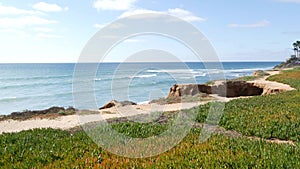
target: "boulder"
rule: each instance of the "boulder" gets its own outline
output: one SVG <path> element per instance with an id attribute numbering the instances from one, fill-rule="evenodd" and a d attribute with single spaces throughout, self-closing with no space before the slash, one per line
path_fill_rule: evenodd
<path id="1" fill-rule="evenodd" d="M 137 105 L 136 103 L 129 101 L 125 101 L 119 102 L 115 100 L 112 100 L 103 106 L 99 108 L 99 110 L 106 109 L 114 107 L 122 107 L 130 105 Z"/>

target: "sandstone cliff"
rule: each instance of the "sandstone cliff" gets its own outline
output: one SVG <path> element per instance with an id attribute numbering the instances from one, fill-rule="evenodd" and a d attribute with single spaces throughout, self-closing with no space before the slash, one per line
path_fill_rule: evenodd
<path id="1" fill-rule="evenodd" d="M 170 88 L 170 91 L 167 98 L 181 97 L 186 96 L 194 96 L 200 93 L 212 94 L 216 94 L 223 97 L 229 97 L 252 96 L 274 94 L 294 89 L 289 86 L 281 83 L 267 81 L 263 79 L 260 80 L 256 80 L 247 82 L 245 81 L 225 81 L 213 84 L 214 85 L 198 84 L 176 84 Z"/>

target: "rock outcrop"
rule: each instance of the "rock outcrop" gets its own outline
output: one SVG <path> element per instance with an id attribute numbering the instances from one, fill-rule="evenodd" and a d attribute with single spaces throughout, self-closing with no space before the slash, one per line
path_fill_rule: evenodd
<path id="1" fill-rule="evenodd" d="M 170 92 L 169 93 L 168 98 L 171 98 L 185 96 L 194 96 L 200 93 L 201 93 L 211 94 L 211 86 L 199 84 L 179 84 L 181 85 L 176 84 L 170 88 Z"/>
<path id="2" fill-rule="evenodd" d="M 136 103 L 129 101 L 125 101 L 119 102 L 115 100 L 113 100 L 109 102 L 100 108 L 99 109 L 99 110 L 106 109 L 114 107 L 123 107 L 129 105 L 137 105 Z"/>
<path id="3" fill-rule="evenodd" d="M 0 121 L 3 120 L 7 119 L 22 120 L 31 119 L 29 118 L 37 117 L 45 115 L 70 115 L 75 114 L 77 110 L 75 108 L 71 107 L 67 108 L 61 107 L 51 107 L 51 108 L 43 110 L 35 110 L 33 111 L 29 110 L 25 110 L 22 112 L 14 112 L 9 115 L 0 116 Z"/>
<path id="4" fill-rule="evenodd" d="M 226 85 L 224 84 L 223 88 L 226 89 L 225 95 L 221 93 L 220 95 L 219 93 L 220 90 L 216 89 L 216 94 L 217 94 L 221 96 L 232 97 L 249 96 L 254 96 L 261 95 L 263 92 L 263 88 L 261 88 L 257 86 L 254 85 L 254 83 L 248 83 L 244 81 L 228 81 L 230 82 L 226 82 Z"/>
<path id="5" fill-rule="evenodd" d="M 232 97 L 249 96 L 266 95 L 275 94 L 287 91 L 296 90 L 288 85 L 276 82 L 268 81 L 264 79 L 259 79 L 252 81 L 245 82 L 247 81 L 219 81 L 211 85 L 201 84 L 177 84 L 171 87 L 169 94 L 167 98 L 178 98 L 186 96 L 194 96 L 201 93 L 210 94 L 216 94 L 223 97 Z M 258 74 L 260 77 L 262 72 L 258 71 Z"/>
<path id="6" fill-rule="evenodd" d="M 288 85 L 276 82 L 266 81 L 253 81 L 254 86 L 258 87 L 263 89 L 263 91 L 262 95 L 266 95 L 275 94 L 288 91 L 292 90 L 296 90 Z"/>
<path id="7" fill-rule="evenodd" d="M 179 97 L 186 96 L 192 96 L 196 95 L 200 93 L 212 94 L 216 94 L 220 96 L 227 97 L 251 96 L 260 95 L 263 93 L 263 88 L 258 87 L 260 86 L 255 86 L 254 83 L 248 83 L 244 81 L 227 81 L 229 82 L 225 82 L 215 85 L 195 84 L 181 84 L 179 85 L 177 84 L 171 87 L 168 97 L 169 98 Z"/>

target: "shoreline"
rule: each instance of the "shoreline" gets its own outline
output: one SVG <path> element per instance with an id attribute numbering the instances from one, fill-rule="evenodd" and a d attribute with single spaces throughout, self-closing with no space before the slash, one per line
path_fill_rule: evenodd
<path id="1" fill-rule="evenodd" d="M 248 98 L 254 96 L 247 96 L 228 98 L 214 95 L 210 95 L 211 97 L 209 100 L 193 102 L 188 102 L 168 104 L 163 104 L 151 103 L 135 105 L 129 105 L 121 107 L 114 107 L 106 109 L 100 110 L 82 110 L 78 111 L 74 114 L 68 115 L 64 115 L 54 114 L 47 116 L 47 114 L 43 115 L 34 116 L 30 118 L 23 120 L 6 119 L 0 121 L 0 134 L 5 133 L 10 133 L 19 132 L 25 130 L 29 130 L 39 128 L 50 128 L 66 130 L 80 126 L 87 123 L 110 119 L 119 118 L 129 117 L 141 115 L 148 115 L 154 112 L 171 112 L 178 111 L 186 109 L 190 109 L 197 106 L 208 103 L 212 101 L 217 101 L 228 102 L 234 99 Z M 261 77 L 255 80 L 247 81 L 253 83 L 267 84 L 272 87 L 279 86 L 286 89 L 286 91 L 294 89 L 289 86 L 281 83 L 268 81 L 266 79 L 270 76 L 281 73 L 277 70 L 265 71 L 271 75 Z"/>

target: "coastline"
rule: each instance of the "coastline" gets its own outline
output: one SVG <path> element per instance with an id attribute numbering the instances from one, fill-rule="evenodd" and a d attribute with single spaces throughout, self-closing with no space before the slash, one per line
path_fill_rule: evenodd
<path id="1" fill-rule="evenodd" d="M 143 63 L 142 65 L 129 63 L 130 71 L 117 77 L 113 75 L 118 68 L 117 66 L 123 63 L 102 63 L 105 70 L 101 70 L 96 77 L 89 79 L 95 82 L 96 101 L 99 106 L 103 105 L 108 101 L 114 99 L 110 94 L 110 85 L 112 79 L 123 85 L 113 90 L 117 93 L 122 93 L 126 86 L 125 85 L 131 79 L 129 98 L 137 103 L 153 100 L 148 95 L 150 91 L 157 90 L 157 87 L 164 92 L 168 92 L 170 86 L 176 83 L 194 83 L 193 77 L 195 82 L 200 84 L 209 81 L 208 71 L 211 71 L 212 75 L 220 71 L 224 71 L 227 79 L 231 79 L 243 76 L 251 75 L 254 70 L 264 70 L 271 69 L 280 62 L 223 62 L 224 70 L 206 70 L 202 62 L 187 62 L 189 70 L 181 69 L 180 63 Z M 1 87 L 2 91 L 0 99 L 0 115 L 7 115 L 13 112 L 20 112 L 28 110 L 43 110 L 53 106 L 66 107 L 71 106 L 75 106 L 73 99 L 72 89 L 73 81 L 74 64 L 16 64 L 4 65 L 0 67 L 3 72 L 1 76 Z M 88 103 L 82 103 L 80 109 L 89 108 Z M 140 67 L 149 67 L 135 76 L 135 72 L 140 72 Z M 176 75 L 176 80 L 169 76 L 173 74 Z M 157 95 L 152 98 L 158 98 L 163 95 Z M 156 66 L 161 70 L 155 70 Z"/>
<path id="2" fill-rule="evenodd" d="M 102 110 L 95 110 L 77 111 L 77 114 L 58 116 L 37 116 L 24 120 L 17 120 L 9 119 L 0 121 L 0 134 L 4 133 L 8 133 L 19 132 L 25 130 L 29 130 L 39 128 L 52 128 L 57 129 L 68 130 L 72 128 L 80 126 L 84 124 L 104 120 L 128 117 L 140 115 L 146 115 L 150 114 L 154 112 L 168 112 L 179 111 L 185 109 L 190 109 L 197 106 L 208 103 L 212 101 L 219 101 L 228 102 L 234 99 L 238 99 L 252 97 L 252 96 L 233 97 L 233 98 L 222 97 L 214 95 L 211 95 L 211 99 L 206 101 L 188 102 L 181 103 L 165 104 L 161 105 L 154 103 L 143 104 L 137 105 L 130 105 L 122 107 L 114 107 Z M 292 90 L 294 89 L 289 86 L 281 83 L 276 82 L 272 82 L 265 80 L 270 76 L 275 75 L 280 73 L 280 71 L 275 70 L 271 70 L 266 72 L 270 75 L 262 77 L 248 82 L 269 85 L 269 87 L 273 88 L 279 87 L 285 89 L 285 91 Z"/>

